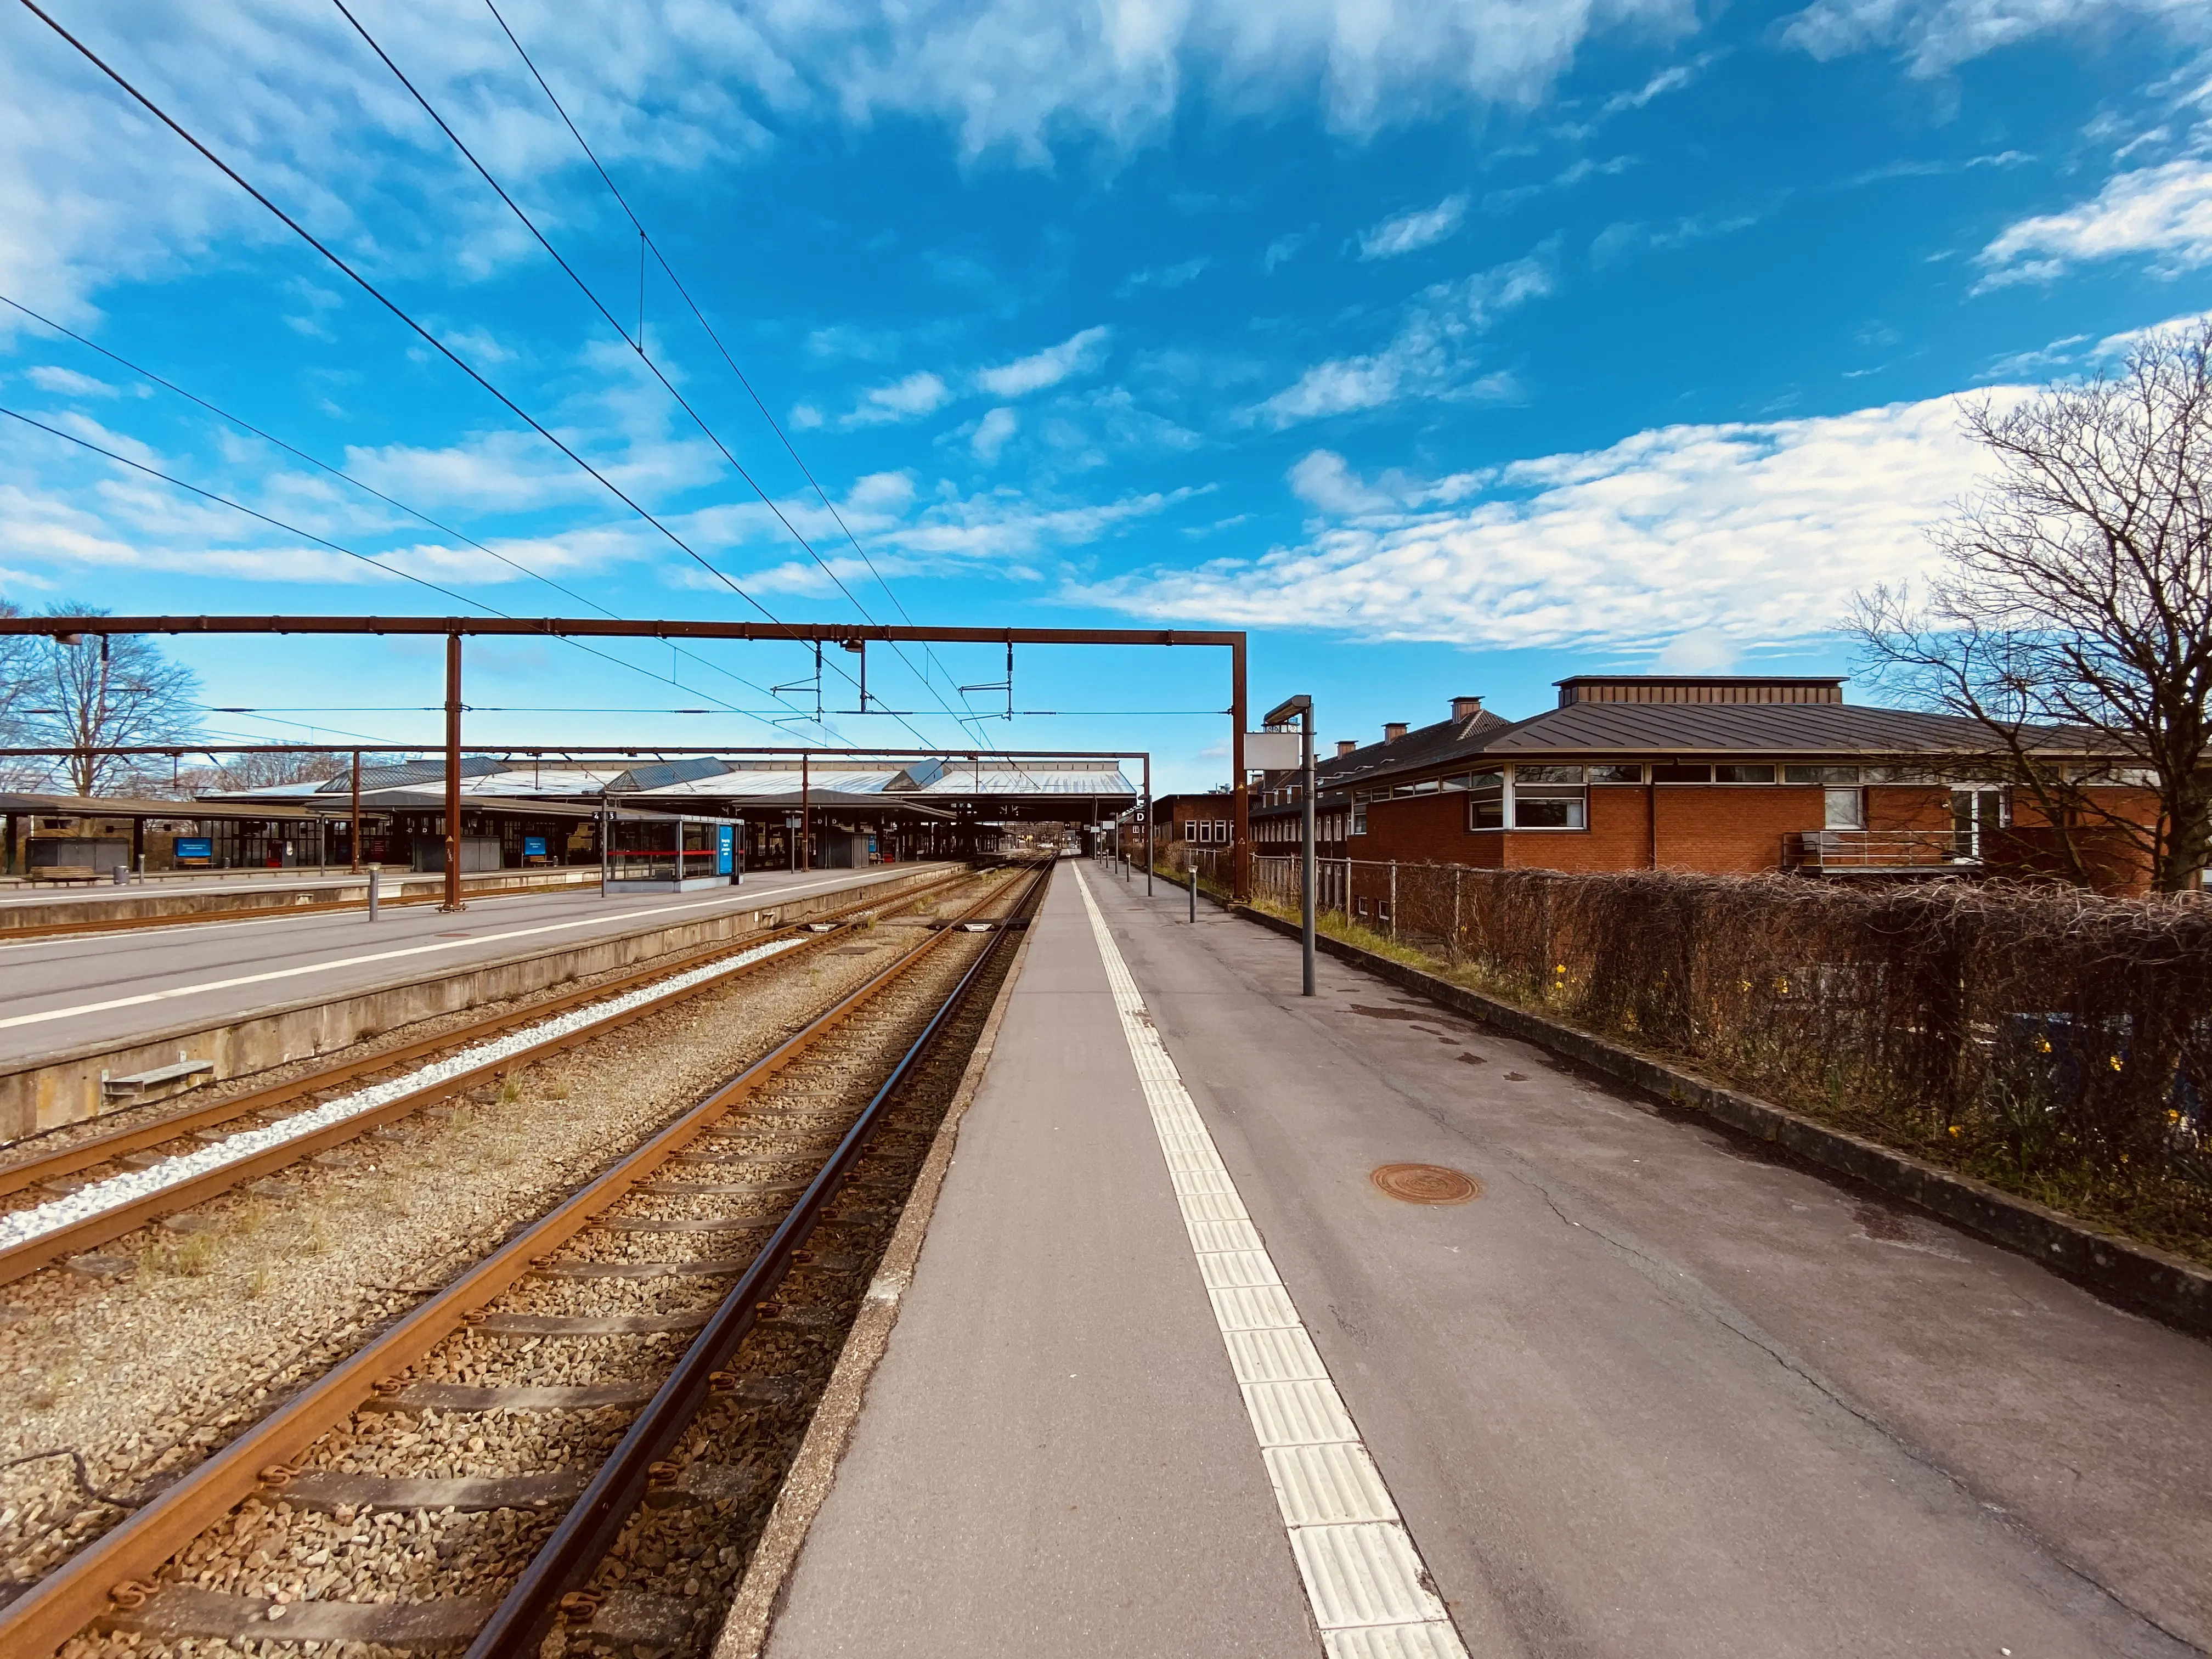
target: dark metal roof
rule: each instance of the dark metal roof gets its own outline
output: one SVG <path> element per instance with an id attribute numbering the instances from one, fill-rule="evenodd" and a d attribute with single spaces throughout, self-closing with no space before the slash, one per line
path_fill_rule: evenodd
<path id="1" fill-rule="evenodd" d="M 697 757 L 648 763 L 633 767 L 606 784 L 607 793 L 614 794 L 648 792 L 673 785 L 728 774 L 731 769 L 725 762 L 713 757 Z"/>
<path id="2" fill-rule="evenodd" d="M 1316 759 L 1316 785 L 1321 789 L 1340 787 L 1369 776 L 1445 763 L 1481 752 L 1495 735 L 1510 728 L 1511 723 L 1486 709 L 1463 719 L 1450 719 L 1411 731 L 1396 740 L 1368 745 L 1345 755 Z"/>
<path id="3" fill-rule="evenodd" d="M 648 804 L 664 816 L 701 816 L 709 807 L 719 806 L 733 815 L 743 814 L 763 820 L 786 813 L 797 814 L 802 810 L 802 796 L 795 790 L 750 794 L 737 786 L 742 780 L 732 776 L 731 790 L 690 793 L 684 799 L 702 803 L 698 814 L 665 795 L 641 794 L 626 799 Z M 808 809 L 816 812 L 832 811 L 873 817 L 951 821 L 957 813 L 907 798 L 813 787 L 804 798 Z"/>
<path id="4" fill-rule="evenodd" d="M 1570 704 L 1516 723 L 1486 744 L 1484 755 L 1512 760 L 1538 755 L 1759 754 L 1815 757 L 1913 754 L 1979 754 L 1994 747 L 1990 733 L 1971 720 L 1881 707 L 1833 703 L 1637 703 L 1595 702 Z M 2035 746 L 2048 752 L 2081 753 L 2090 747 L 2080 738 L 2050 731 Z"/>
<path id="5" fill-rule="evenodd" d="M 444 758 L 439 757 L 380 766 L 362 766 L 361 787 L 365 792 L 426 783 L 443 783 L 446 773 Z M 463 778 L 489 775 L 507 769 L 507 763 L 483 756 L 464 756 L 459 771 Z M 338 775 L 319 785 L 317 793 L 349 794 L 352 787 L 349 771 L 342 771 Z"/>

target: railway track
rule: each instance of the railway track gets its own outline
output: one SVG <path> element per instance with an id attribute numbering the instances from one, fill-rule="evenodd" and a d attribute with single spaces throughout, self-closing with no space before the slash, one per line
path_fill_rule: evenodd
<path id="1" fill-rule="evenodd" d="M 937 895 L 972 878 L 960 872 L 890 899 L 867 898 L 806 921 L 742 940 L 720 942 L 596 985 L 540 1000 L 400 1047 L 338 1062 L 287 1081 L 69 1142 L 0 1168 L 0 1200 L 16 1200 L 16 1206 L 0 1213 L 0 1285 L 333 1149 L 409 1114 L 781 961 L 823 951 L 878 914 Z"/>
<path id="2" fill-rule="evenodd" d="M 695 1651 L 710 1640 L 782 1471 L 963 1066 L 974 1032 L 1050 872 L 1010 878 L 391 1326 L 0 1611 L 0 1651 L 13 1656 L 171 1651 L 185 1641 L 348 1642 L 403 1650 L 466 1647 L 472 1659 L 558 1651 Z"/>

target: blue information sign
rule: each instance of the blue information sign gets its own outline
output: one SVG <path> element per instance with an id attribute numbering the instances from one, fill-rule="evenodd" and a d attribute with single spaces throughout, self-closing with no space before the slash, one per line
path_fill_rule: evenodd
<path id="1" fill-rule="evenodd" d="M 212 839 L 202 837 L 178 837 L 173 844 L 173 857 L 179 865 L 211 863 L 214 855 Z"/>
<path id="2" fill-rule="evenodd" d="M 523 838 L 523 854 L 526 859 L 537 858 L 541 859 L 547 856 L 547 840 L 545 836 L 526 836 Z"/>
<path id="3" fill-rule="evenodd" d="M 718 875 L 730 875 L 734 870 L 734 826 L 728 824 L 716 825 L 715 860 L 714 872 Z"/>

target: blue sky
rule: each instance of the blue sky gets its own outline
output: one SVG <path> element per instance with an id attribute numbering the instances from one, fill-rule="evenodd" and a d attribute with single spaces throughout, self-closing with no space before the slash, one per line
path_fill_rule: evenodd
<path id="1" fill-rule="evenodd" d="M 0 293 L 380 490 L 435 529 L 0 307 L 0 405 L 255 508 L 280 530 L 13 421 L 0 421 L 0 594 L 27 607 L 76 599 L 124 611 L 453 611 L 404 572 L 515 615 L 579 611 L 535 572 L 622 616 L 760 617 L 830 620 L 1251 629 L 1255 705 L 1310 690 L 1330 739 L 1440 717 L 1454 693 L 1532 714 L 1561 674 L 1599 669 L 1842 672 L 1836 623 L 1851 592 L 1925 568 L 1923 527 L 1976 482 L 1957 403 L 2098 369 L 2137 331 L 2212 308 L 2212 8 L 2149 0 L 1847 0 L 1719 9 L 1661 0 L 1528 6 L 1495 0 L 972 0 L 971 4 L 502 5 L 502 13 L 837 511 L 829 512 L 659 270 L 640 283 L 636 233 L 484 6 L 362 0 L 355 14 L 606 305 L 597 313 L 334 8 L 291 0 L 206 0 L 190 8 L 52 0 L 55 16 L 690 545 L 695 559 L 501 407 L 19 8 L 0 13 Z M 871 658 L 871 689 L 907 715 L 811 714 L 811 661 L 790 647 L 623 647 L 627 669 L 553 643 L 471 647 L 471 728 L 489 741 L 823 742 L 1151 747 L 1165 788 L 1224 777 L 1223 690 L 1217 653 L 1034 652 L 1016 669 L 1016 720 L 962 727 L 945 705 L 1004 711 L 995 651 Z M 210 732 L 431 738 L 439 665 L 432 647 L 286 641 L 179 645 L 208 691 Z M 629 343 L 642 306 L 646 354 L 705 420 L 702 434 Z"/>

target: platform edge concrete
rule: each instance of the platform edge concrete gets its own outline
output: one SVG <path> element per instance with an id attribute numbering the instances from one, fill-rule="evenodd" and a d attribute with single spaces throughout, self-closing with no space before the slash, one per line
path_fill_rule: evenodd
<path id="1" fill-rule="evenodd" d="M 2212 1272 L 2151 1246 L 2107 1233 L 2026 1199 L 1698 1076 L 1565 1024 L 1339 939 L 1317 933 L 1316 948 L 1510 1037 L 1529 1043 L 1673 1105 L 1698 1109 L 1745 1134 L 1783 1147 L 1813 1164 L 1845 1175 L 2038 1263 L 2099 1296 L 2200 1338 L 2212 1338 Z M 1231 904 L 1229 913 L 1290 938 L 1300 937 L 1298 925 L 1243 905 Z"/>

